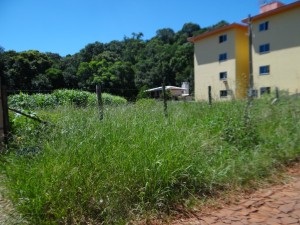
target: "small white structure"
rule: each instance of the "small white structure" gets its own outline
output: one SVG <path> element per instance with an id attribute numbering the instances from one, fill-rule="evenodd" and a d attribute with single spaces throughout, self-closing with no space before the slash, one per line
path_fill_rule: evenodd
<path id="1" fill-rule="evenodd" d="M 186 88 L 179 87 L 173 86 L 167 86 L 165 87 L 166 91 L 169 91 L 172 97 L 178 97 L 183 95 L 186 90 Z M 151 92 L 151 97 L 158 98 L 161 96 L 162 92 L 162 87 L 156 87 L 158 88 L 154 88 L 146 90 L 145 92 Z"/>
<path id="2" fill-rule="evenodd" d="M 183 95 L 181 96 L 189 96 L 189 82 L 182 82 L 182 86 L 181 87 L 185 89 Z"/>

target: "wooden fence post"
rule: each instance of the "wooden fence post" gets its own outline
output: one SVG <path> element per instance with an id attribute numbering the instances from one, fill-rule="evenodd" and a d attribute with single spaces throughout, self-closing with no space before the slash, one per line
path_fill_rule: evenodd
<path id="1" fill-rule="evenodd" d="M 7 96 L 6 87 L 7 86 L 3 85 L 2 77 L 0 77 L 0 89 L 1 87 L 0 94 L 1 101 L 0 108 L 0 123 L 1 131 L 0 136 L 1 134 L 1 139 L 0 141 L 6 143 L 4 144 L 8 144 L 9 126 L 9 116 L 8 111 Z"/>
<path id="2" fill-rule="evenodd" d="M 100 118 L 100 120 L 103 120 L 103 105 L 102 94 L 101 85 L 99 84 L 97 84 L 96 87 L 97 100 L 99 112 Z"/>
<path id="3" fill-rule="evenodd" d="M 209 105 L 212 105 L 212 99 L 211 90 L 211 86 L 208 86 L 208 96 L 209 100 L 208 98 L 209 102 Z"/>
<path id="4" fill-rule="evenodd" d="M 279 88 L 277 87 L 276 86 L 275 92 L 277 101 L 279 101 L 280 96 L 279 92 Z"/>
<path id="5" fill-rule="evenodd" d="M 167 99 L 165 85 L 165 80 L 164 78 L 162 85 L 163 98 L 164 108 L 164 114 L 166 118 L 168 116 L 167 109 Z"/>

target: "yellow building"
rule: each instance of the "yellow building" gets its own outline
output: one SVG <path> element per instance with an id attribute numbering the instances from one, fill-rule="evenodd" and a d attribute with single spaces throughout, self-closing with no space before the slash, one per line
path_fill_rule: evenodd
<path id="1" fill-rule="evenodd" d="M 253 17 L 252 18 L 253 44 L 252 50 L 253 58 L 254 89 L 256 89 L 259 96 L 264 93 L 268 93 L 276 88 L 287 91 L 291 94 L 299 93 L 300 89 L 300 6 L 300 1 L 299 1 L 286 5 L 280 2 L 276 1 L 263 5 L 260 10 L 261 13 Z M 248 19 L 243 20 L 243 22 L 247 23 Z"/>
<path id="2" fill-rule="evenodd" d="M 246 97 L 247 93 L 249 68 L 248 64 L 249 58 L 247 28 L 246 26 L 234 23 L 189 39 L 189 41 L 194 43 L 194 57 L 195 91 L 195 100 L 208 100 L 208 87 L 211 87 L 212 98 L 218 100 L 240 99 Z"/>
<path id="3" fill-rule="evenodd" d="M 269 93 L 276 88 L 287 91 L 290 94 L 300 93 L 300 19 L 300 0 L 286 5 L 278 1 L 271 2 L 260 7 L 260 14 L 251 17 L 251 24 L 253 36 L 251 49 L 253 57 L 252 61 L 254 86 L 255 93 L 259 96 L 265 93 Z M 246 97 L 249 84 L 249 48 L 248 25 L 242 25 L 234 23 L 189 39 L 190 42 L 194 43 L 194 52 L 195 100 L 208 100 L 208 87 L 211 87 L 213 99 L 219 100 L 232 99 L 240 99 Z M 249 19 L 244 19 L 243 22 L 247 24 Z"/>

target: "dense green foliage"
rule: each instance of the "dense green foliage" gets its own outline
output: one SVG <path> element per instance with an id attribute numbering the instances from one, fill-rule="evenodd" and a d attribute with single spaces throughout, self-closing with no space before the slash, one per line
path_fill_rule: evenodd
<path id="1" fill-rule="evenodd" d="M 22 93 L 14 95 L 9 96 L 8 100 L 10 108 L 21 109 L 32 109 L 49 107 L 53 108 L 59 106 L 65 105 L 86 106 L 93 106 L 97 105 L 97 101 L 96 94 L 85 91 L 71 90 L 56 90 L 51 94 L 33 94 L 31 95 Z M 103 104 L 107 105 L 111 105 L 126 104 L 127 100 L 122 97 L 111 95 L 103 92 L 102 97 Z"/>
<path id="2" fill-rule="evenodd" d="M 0 73 L 4 75 L 9 91 L 38 92 L 64 88 L 71 89 L 81 89 L 91 91 L 95 91 L 95 84 L 101 83 L 105 92 L 125 97 L 128 99 L 135 99 L 141 87 L 153 87 L 160 86 L 164 77 L 167 85 L 174 85 L 181 86 L 181 82 L 186 81 L 190 82 L 193 89 L 193 45 L 187 41 L 187 38 L 227 24 L 224 20 L 212 27 L 202 28 L 197 24 L 189 23 L 184 24 L 181 30 L 175 32 L 169 28 L 161 29 L 157 30 L 156 36 L 149 40 L 142 40 L 143 33 L 133 33 L 131 37 L 126 37 L 121 41 L 112 41 L 106 44 L 98 42 L 92 43 L 87 45 L 76 54 L 63 57 L 54 53 L 43 53 L 32 50 L 22 52 L 8 51 L 0 50 Z"/>
<path id="3" fill-rule="evenodd" d="M 38 115 L 51 121 L 56 126 L 46 126 L 27 120 L 18 123 L 19 131 L 13 137 L 15 145 L 11 145 L 11 151 L 2 157 L 2 167 L 8 178 L 7 186 L 11 189 L 11 195 L 17 206 L 32 224 L 121 224 L 135 216 L 143 215 L 147 212 L 167 212 L 194 195 L 200 197 L 212 195 L 218 191 L 230 189 L 270 175 L 280 164 L 288 162 L 300 156 L 300 99 L 281 98 L 279 104 L 271 105 L 268 99 L 255 100 L 252 106 L 246 124 L 243 117 L 246 103 L 241 101 L 217 103 L 210 107 L 205 103 L 174 102 L 169 104 L 169 118 L 164 117 L 161 103 L 150 100 L 140 100 L 137 104 L 115 107 L 109 106 L 105 108 L 104 120 L 99 121 L 96 107 L 74 107 L 70 106 L 38 111 Z M 36 129 L 28 129 L 34 125 Z"/>

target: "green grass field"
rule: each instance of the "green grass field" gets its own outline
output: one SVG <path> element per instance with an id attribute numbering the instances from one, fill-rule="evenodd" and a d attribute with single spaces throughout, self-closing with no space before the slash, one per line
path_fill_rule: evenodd
<path id="1" fill-rule="evenodd" d="M 215 103 L 210 107 L 207 103 L 181 102 L 170 102 L 168 106 L 168 118 L 164 117 L 162 103 L 149 101 L 119 106 L 105 106 L 104 120 L 100 121 L 96 107 L 84 107 L 60 106 L 53 109 L 41 109 L 35 112 L 43 119 L 52 122 L 47 126 L 18 117 L 15 121 L 16 127 L 9 151 L 2 156 L 2 170 L 7 176 L 7 186 L 18 210 L 33 224 L 108 224 L 124 224 L 130 220 L 150 214 L 168 213 L 178 205 L 192 198 L 203 198 L 224 190 L 246 185 L 271 175 L 280 166 L 298 158 L 300 154 L 300 99 L 282 98 L 279 103 L 271 105 L 269 99 L 255 100 L 250 110 L 248 120 L 244 118 L 246 101 Z"/>

